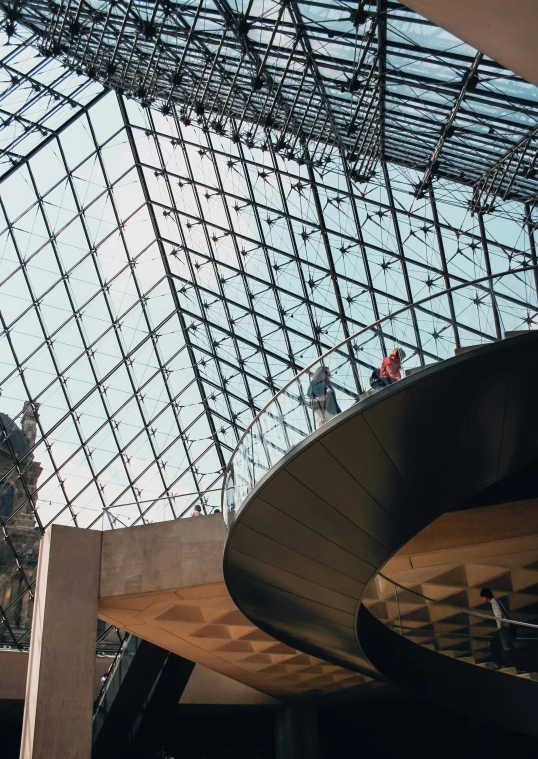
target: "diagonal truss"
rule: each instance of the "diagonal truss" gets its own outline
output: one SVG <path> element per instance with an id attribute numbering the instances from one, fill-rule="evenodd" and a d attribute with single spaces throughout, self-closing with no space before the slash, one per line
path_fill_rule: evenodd
<path id="1" fill-rule="evenodd" d="M 231 5 L 227 0 L 196 0 L 182 4 L 169 0 L 65 1 L 49 0 L 4 0 L 5 24 L 12 33 L 23 25 L 39 36 L 42 54 L 57 57 L 68 67 L 168 114 L 174 103 L 185 126 L 195 123 L 250 146 L 269 144 L 286 159 L 322 166 L 338 152 L 340 166 L 355 182 L 367 181 L 377 172 L 382 158 L 423 172 L 418 188 L 422 193 L 433 175 L 474 185 L 505 153 L 521 142 L 536 125 L 538 110 L 533 87 L 411 11 L 391 0 L 341 0 L 338 4 L 277 1 Z M 538 191 L 538 178 L 531 173 L 520 197 L 517 184 L 511 187 L 512 196 L 524 200 Z"/>
<path id="2" fill-rule="evenodd" d="M 68 119 L 75 120 L 82 111 L 103 96 L 103 88 L 85 77 L 81 79 L 60 64 L 40 54 L 36 48 L 38 37 L 24 32 L 17 40 L 7 37 L 2 30 L 0 37 L 2 52 L 0 59 L 0 117 L 2 125 L 0 144 L 0 176 L 5 176 L 29 156 L 54 137 L 56 132 Z"/>

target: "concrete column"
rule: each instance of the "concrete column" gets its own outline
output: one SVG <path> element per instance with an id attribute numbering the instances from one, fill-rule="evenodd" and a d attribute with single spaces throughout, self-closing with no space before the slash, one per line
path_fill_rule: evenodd
<path id="1" fill-rule="evenodd" d="M 314 704 L 295 704 L 280 708 L 275 711 L 275 737 L 276 759 L 320 759 L 320 752 L 317 719 L 317 711 Z"/>
<path id="2" fill-rule="evenodd" d="M 98 594 L 102 533 L 95 531 L 52 524 L 41 541 L 38 566 L 31 639 L 20 759 L 90 759 L 92 743 L 92 719 Z"/>

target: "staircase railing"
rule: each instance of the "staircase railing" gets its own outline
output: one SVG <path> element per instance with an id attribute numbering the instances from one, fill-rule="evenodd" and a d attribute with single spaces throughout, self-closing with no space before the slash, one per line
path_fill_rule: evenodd
<path id="1" fill-rule="evenodd" d="M 376 618 L 398 633 L 417 644 L 464 662 L 538 680 L 538 624 L 507 618 L 499 619 L 500 629 L 496 617 L 476 610 L 455 605 L 426 596 L 418 591 L 400 584 L 380 573 L 371 582 L 363 603 Z"/>
<path id="2" fill-rule="evenodd" d="M 402 374 L 411 374 L 429 365 L 452 357 L 455 351 L 490 343 L 501 338 L 503 334 L 523 330 L 538 329 L 538 297 L 534 276 L 535 267 L 527 266 L 479 278 L 430 295 L 400 309 L 361 329 L 315 359 L 280 389 L 263 407 L 240 438 L 225 471 L 222 490 L 222 508 L 226 524 L 229 528 L 247 496 L 264 475 L 317 428 L 375 392 L 370 386 L 372 370 L 378 369 L 389 350 L 398 347 L 406 353 Z"/>

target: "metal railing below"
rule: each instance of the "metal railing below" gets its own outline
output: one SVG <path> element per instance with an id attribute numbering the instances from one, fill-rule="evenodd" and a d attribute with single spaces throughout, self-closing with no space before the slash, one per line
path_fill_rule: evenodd
<path id="1" fill-rule="evenodd" d="M 436 652 L 474 665 L 497 669 L 505 673 L 524 677 L 538 681 L 538 624 L 510 618 L 502 618 L 500 630 L 495 616 L 434 599 L 396 582 L 380 573 L 370 584 L 364 604 L 375 617 L 395 631 L 413 642 Z"/>

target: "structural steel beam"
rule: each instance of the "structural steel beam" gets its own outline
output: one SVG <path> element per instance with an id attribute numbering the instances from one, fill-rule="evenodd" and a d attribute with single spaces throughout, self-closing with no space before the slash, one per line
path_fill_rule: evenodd
<path id="1" fill-rule="evenodd" d="M 427 167 L 422 179 L 416 189 L 415 194 L 417 198 L 423 197 L 426 190 L 430 185 L 432 176 L 435 172 L 442 149 L 446 139 L 451 136 L 453 129 L 453 125 L 461 105 L 469 89 L 476 87 L 477 75 L 478 69 L 483 57 L 483 53 L 477 53 L 472 64 L 464 78 L 461 89 L 457 97 L 445 123 L 441 129 L 441 133 L 433 151 L 428 161 Z"/>

